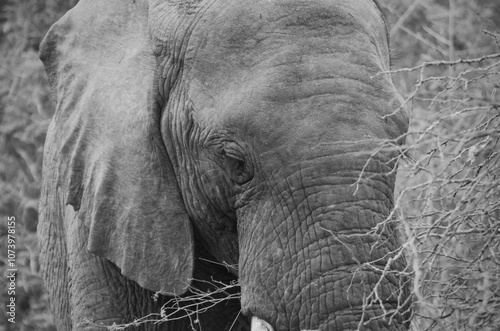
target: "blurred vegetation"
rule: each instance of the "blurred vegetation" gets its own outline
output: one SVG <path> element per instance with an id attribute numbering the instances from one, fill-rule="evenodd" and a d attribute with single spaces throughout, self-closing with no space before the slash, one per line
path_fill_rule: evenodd
<path id="1" fill-rule="evenodd" d="M 412 326 L 416 330 L 498 330 L 500 323 L 500 192 L 499 144 L 500 134 L 500 45 L 500 2 L 496 0 L 379 0 L 389 22 L 393 53 L 393 80 L 406 100 L 412 121 L 399 174 L 397 216 L 407 240 L 404 249 L 411 268 L 407 271 L 414 280 L 415 318 Z M 6 249 L 7 217 L 16 216 L 16 245 L 18 274 L 16 291 L 17 305 L 16 326 L 6 322 L 5 312 L 0 315 L 0 331 L 15 330 L 54 330 L 47 307 L 47 299 L 39 276 L 36 249 L 37 203 L 39 191 L 43 145 L 47 128 L 54 109 L 43 69 L 37 55 L 39 43 L 52 23 L 78 1 L 74 0 L 25 0 L 13 1 L 0 0 L 0 155 L 0 270 L 4 276 L 6 265 Z M 5 303 L 9 298 L 3 288 L 0 292 L 0 300 Z"/>
<path id="2" fill-rule="evenodd" d="M 8 323 L 5 308 L 9 298 L 5 287 L 0 290 L 1 311 L 0 320 L 0 331 L 15 330 L 55 330 L 50 312 L 47 308 L 47 301 L 42 282 L 38 274 L 36 230 L 38 213 L 38 203 L 43 145 L 47 128 L 54 110 L 44 70 L 38 58 L 38 47 L 48 28 L 78 1 L 46 0 L 19 0 L 13 1 L 0 0 L 0 156 L 0 272 L 4 278 L 7 261 L 7 217 L 16 216 L 16 266 L 18 270 L 16 292 L 16 324 Z"/>
<path id="3" fill-rule="evenodd" d="M 396 1 L 381 1 L 392 26 L 390 31 L 396 55 L 393 68 L 393 78 L 407 102 L 411 124 L 398 174 L 397 220 L 406 236 L 404 251 L 410 264 L 408 272 L 413 280 L 414 308 L 413 330 L 500 330 L 500 138 L 500 2 L 496 0 L 406 0 Z"/>

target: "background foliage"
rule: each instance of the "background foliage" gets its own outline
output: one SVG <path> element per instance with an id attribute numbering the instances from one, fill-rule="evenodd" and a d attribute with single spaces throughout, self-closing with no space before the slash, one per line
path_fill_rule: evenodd
<path id="1" fill-rule="evenodd" d="M 56 330 L 52 324 L 52 318 L 47 308 L 47 301 L 42 282 L 38 274 L 38 265 L 36 255 L 36 227 L 43 144 L 47 128 L 54 109 L 43 67 L 38 59 L 38 46 L 49 27 L 66 11 L 77 2 L 64 0 L 27 0 L 13 1 L 0 0 L 0 7 L 0 171 L 0 270 L 2 277 L 0 284 L 4 284 L 7 254 L 7 217 L 16 216 L 16 262 L 18 270 L 16 292 L 16 324 L 7 323 L 5 311 L 7 299 L 6 286 L 2 285 L 0 292 L 0 312 L 0 331 L 13 330 Z"/>
<path id="2" fill-rule="evenodd" d="M 410 264 L 407 272 L 412 276 L 415 305 L 413 324 L 414 330 L 500 330 L 500 159 L 499 155 L 500 121 L 500 2 L 480 0 L 406 0 L 402 1 L 382 1 L 391 25 L 390 32 L 397 54 L 393 69 L 393 78 L 407 101 L 411 124 L 399 170 L 396 218 L 406 236 L 404 251 Z"/>
<path id="3" fill-rule="evenodd" d="M 500 87 L 499 71 L 500 59 L 500 3 L 496 0 L 379 0 L 389 22 L 393 53 L 393 79 L 405 98 L 412 121 L 399 171 L 396 217 L 406 237 L 404 252 L 411 266 L 407 271 L 414 280 L 415 317 L 413 323 L 414 330 L 498 330 L 500 323 L 500 195 L 499 191 Z M 17 325 L 8 324 L 4 313 L 0 314 L 0 331 L 15 330 L 54 330 L 38 268 L 36 249 L 37 204 L 39 193 L 43 144 L 47 128 L 54 109 L 43 69 L 37 55 L 39 43 L 52 23 L 75 4 L 78 0 L 0 0 L 0 220 L 0 273 L 4 274 L 6 267 L 6 223 L 8 216 L 15 216 L 17 221 Z M 8 299 L 5 289 L 0 289 L 0 302 Z M 6 307 L 3 303 L 0 309 L 3 313 Z"/>

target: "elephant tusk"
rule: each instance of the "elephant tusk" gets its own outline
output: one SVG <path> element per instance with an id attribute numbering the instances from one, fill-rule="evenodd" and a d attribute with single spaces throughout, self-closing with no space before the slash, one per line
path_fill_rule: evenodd
<path id="1" fill-rule="evenodd" d="M 257 317 L 253 316 L 251 320 L 251 331 L 274 331 L 274 329 L 270 324 L 263 320 Z M 314 330 L 300 330 L 303 331 L 321 331 L 318 329 Z"/>
<path id="2" fill-rule="evenodd" d="M 251 331 L 274 331 L 274 329 L 270 324 L 263 320 L 255 316 L 253 316 L 251 320 Z"/>

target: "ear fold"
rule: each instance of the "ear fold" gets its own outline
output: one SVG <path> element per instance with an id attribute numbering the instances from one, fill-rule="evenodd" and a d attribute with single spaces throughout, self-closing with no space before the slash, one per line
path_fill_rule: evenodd
<path id="1" fill-rule="evenodd" d="M 57 109 L 48 135 L 44 162 L 47 170 L 57 172 L 58 186 L 66 192 L 66 203 L 72 205 L 89 229 L 88 250 L 115 263 L 124 275 L 148 289 L 168 294 L 183 294 L 189 284 L 193 269 L 193 238 L 192 231 L 170 160 L 165 150 L 159 128 L 159 110 L 151 94 L 156 64 L 149 42 L 147 22 L 147 5 L 146 1 L 102 0 L 81 0 L 76 7 L 51 28 L 42 45 L 41 57 L 45 65 L 57 102 Z"/>

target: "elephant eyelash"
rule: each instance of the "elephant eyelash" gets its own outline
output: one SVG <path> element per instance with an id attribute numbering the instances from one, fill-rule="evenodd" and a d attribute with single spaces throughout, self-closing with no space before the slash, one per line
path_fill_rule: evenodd
<path id="1" fill-rule="evenodd" d="M 229 176 L 236 184 L 241 185 L 245 184 L 253 178 L 253 167 L 249 164 L 241 146 L 234 142 L 230 142 L 225 144 L 220 148 L 219 153 L 221 157 L 223 165 L 227 172 Z"/>
<path id="2" fill-rule="evenodd" d="M 237 161 L 244 163 L 245 161 L 245 157 L 242 156 L 235 153 L 231 151 L 228 151 L 223 149 L 222 151 L 222 155 L 236 160 Z"/>
<path id="3" fill-rule="evenodd" d="M 222 156 L 226 156 L 243 162 L 246 160 L 244 149 L 238 144 L 234 142 L 226 142 L 228 143 L 223 143 L 222 147 L 220 149 L 220 153 Z"/>

